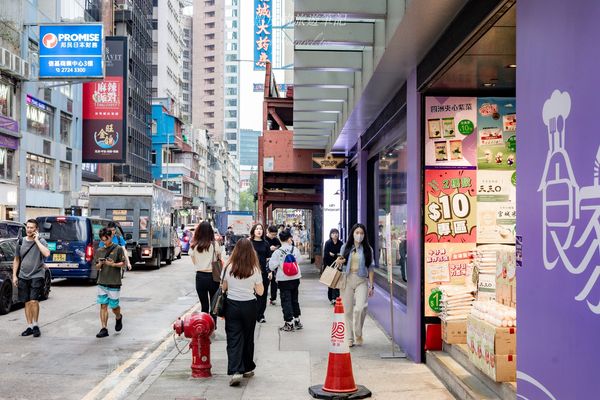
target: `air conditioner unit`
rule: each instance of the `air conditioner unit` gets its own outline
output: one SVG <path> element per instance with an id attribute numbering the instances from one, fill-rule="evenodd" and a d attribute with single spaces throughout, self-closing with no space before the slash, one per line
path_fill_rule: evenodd
<path id="1" fill-rule="evenodd" d="M 15 75 L 20 76 L 24 75 L 23 74 L 23 67 L 22 63 L 23 59 L 22 58 L 18 56 L 13 54 L 12 57 L 12 71 Z"/>
<path id="2" fill-rule="evenodd" d="M 25 60 L 22 60 L 22 69 L 23 73 L 22 74 L 25 80 L 27 80 L 31 79 L 31 68 L 30 63 Z"/>
<path id="3" fill-rule="evenodd" d="M 0 69 L 5 70 L 11 70 L 12 68 L 12 54 L 9 50 L 4 48 L 0 48 Z"/>
<path id="4" fill-rule="evenodd" d="M 116 8 L 118 9 L 116 10 L 127 10 L 129 9 L 129 5 L 127 3 L 123 3 L 121 4 L 117 4 Z"/>

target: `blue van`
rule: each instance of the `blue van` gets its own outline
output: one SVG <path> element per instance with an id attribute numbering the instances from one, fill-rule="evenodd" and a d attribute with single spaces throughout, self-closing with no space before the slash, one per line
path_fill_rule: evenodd
<path id="1" fill-rule="evenodd" d="M 45 262 L 52 272 L 52 278 L 89 279 L 96 280 L 98 272 L 92 265 L 94 255 L 98 247 L 100 240 L 98 235 L 101 228 L 106 227 L 111 220 L 106 219 L 85 217 L 81 216 L 48 216 L 37 218 L 40 236 L 47 241 L 51 255 L 46 258 Z M 121 227 L 117 225 L 117 235 L 124 236 Z"/>

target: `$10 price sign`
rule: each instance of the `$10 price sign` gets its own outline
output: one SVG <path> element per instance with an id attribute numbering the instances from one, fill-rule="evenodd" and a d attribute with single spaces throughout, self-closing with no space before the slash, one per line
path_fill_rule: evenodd
<path id="1" fill-rule="evenodd" d="M 476 170 L 467 169 L 425 170 L 425 241 L 432 243 L 441 242 L 476 243 L 476 223 L 477 219 L 476 206 L 477 202 L 476 191 Z"/>

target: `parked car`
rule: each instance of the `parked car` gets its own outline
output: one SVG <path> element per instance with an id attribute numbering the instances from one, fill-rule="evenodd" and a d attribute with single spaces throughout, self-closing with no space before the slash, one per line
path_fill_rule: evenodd
<path id="1" fill-rule="evenodd" d="M 25 237 L 26 235 L 25 229 L 25 225 L 21 223 L 12 221 L 0 221 L 0 239 L 5 238 L 15 238 L 19 237 L 19 231 L 20 233 L 20 237 Z"/>
<path id="2" fill-rule="evenodd" d="M 0 315 L 8 313 L 15 304 L 19 303 L 17 290 L 14 286 L 12 279 L 13 274 L 12 269 L 17 247 L 18 239 L 14 238 L 7 239 L 0 239 Z M 51 280 L 52 278 L 51 271 L 47 269 L 45 275 L 45 284 L 41 300 L 44 300 L 48 298 L 51 290 Z"/>
<path id="3" fill-rule="evenodd" d="M 91 265 L 100 241 L 99 234 L 100 229 L 107 226 L 111 220 L 92 217 L 74 216 L 48 216 L 37 218 L 39 226 L 40 236 L 46 240 L 51 253 L 45 260 L 46 264 L 52 272 L 52 278 L 67 278 L 96 280 L 99 271 Z M 127 240 L 132 239 L 130 234 L 124 235 L 121 227 L 117 225 L 117 235 L 123 236 Z"/>

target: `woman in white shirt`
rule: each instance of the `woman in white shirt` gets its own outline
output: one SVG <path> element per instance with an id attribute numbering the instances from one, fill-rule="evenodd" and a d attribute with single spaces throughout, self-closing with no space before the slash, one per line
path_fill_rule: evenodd
<path id="1" fill-rule="evenodd" d="M 224 271 L 223 286 L 223 291 L 227 292 L 227 301 L 225 309 L 225 328 L 227 340 L 228 368 L 228 375 L 232 375 L 229 385 L 234 386 L 239 385 L 243 377 L 248 378 L 254 376 L 254 370 L 256 366 L 253 360 L 254 352 L 254 334 L 258 310 L 257 295 L 262 296 L 264 292 L 263 281 L 258 259 L 251 241 L 245 238 L 238 241 L 235 246 Z"/>
<path id="2" fill-rule="evenodd" d="M 191 258 L 196 270 L 196 289 L 201 305 L 201 311 L 207 313 L 209 312 L 212 299 L 216 292 L 219 286 L 219 282 L 215 282 L 212 273 L 212 263 L 213 259 L 220 259 L 221 255 L 221 248 L 218 243 L 214 241 L 214 232 L 209 222 L 206 221 L 201 223 L 196 227 L 191 244 Z M 216 316 L 212 314 L 216 327 Z"/>

